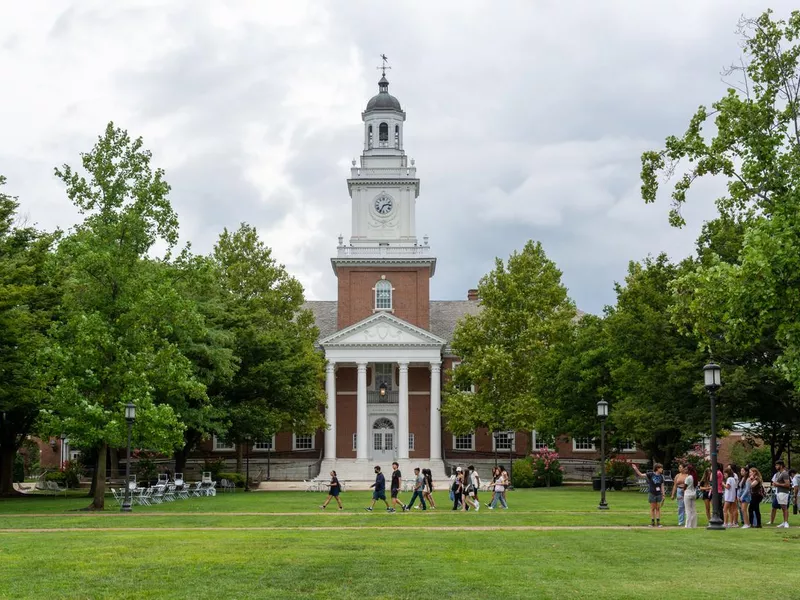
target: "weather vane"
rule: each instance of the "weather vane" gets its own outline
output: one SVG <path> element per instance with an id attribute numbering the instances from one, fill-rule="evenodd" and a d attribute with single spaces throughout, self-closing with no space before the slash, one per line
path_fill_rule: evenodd
<path id="1" fill-rule="evenodd" d="M 382 70 L 382 75 L 385 77 L 386 70 L 392 68 L 389 66 L 387 66 L 388 59 L 386 55 L 385 54 L 381 54 L 380 56 L 383 62 L 382 66 L 379 66 L 375 68 L 378 69 Z"/>

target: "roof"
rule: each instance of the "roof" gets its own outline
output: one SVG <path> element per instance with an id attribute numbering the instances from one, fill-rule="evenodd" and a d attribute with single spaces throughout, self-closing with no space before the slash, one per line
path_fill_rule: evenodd
<path id="1" fill-rule="evenodd" d="M 325 338 L 331 335 L 337 331 L 337 301 L 305 301 L 301 308 L 309 310 L 313 313 L 316 325 L 320 331 L 319 339 Z"/>
<path id="2" fill-rule="evenodd" d="M 430 333 L 449 342 L 452 341 L 456 326 L 459 320 L 466 315 L 477 315 L 481 309 L 479 300 L 460 300 L 458 301 L 430 301 Z M 337 313 L 338 305 L 337 301 L 306 301 L 301 308 L 310 310 L 314 316 L 316 324 L 320 331 L 319 339 L 324 339 L 337 332 L 338 317 Z M 586 314 L 578 309 L 576 318 L 580 318 Z"/>
<path id="3" fill-rule="evenodd" d="M 373 110 L 391 110 L 402 111 L 402 110 L 399 100 L 395 97 L 388 93 L 388 87 L 389 83 L 384 75 L 379 82 L 379 93 L 371 98 L 368 102 L 366 109 L 366 113 Z"/>
<path id="4" fill-rule="evenodd" d="M 453 338 L 457 322 L 464 316 L 468 314 L 474 315 L 480 312 L 480 302 L 477 300 L 463 300 L 459 301 L 430 301 L 430 329 L 433 334 L 450 342 Z"/>
<path id="5" fill-rule="evenodd" d="M 477 314 L 480 310 L 479 301 L 430 301 L 430 333 L 447 341 L 451 341 L 458 320 L 466 314 Z M 320 331 L 320 339 L 326 338 L 337 332 L 337 301 L 306 301 L 301 308 L 310 310 L 314 316 L 316 325 Z"/>

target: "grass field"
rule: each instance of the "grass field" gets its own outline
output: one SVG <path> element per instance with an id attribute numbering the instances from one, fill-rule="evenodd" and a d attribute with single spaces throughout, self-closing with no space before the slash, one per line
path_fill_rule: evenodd
<path id="1" fill-rule="evenodd" d="M 120 515 L 117 508 L 96 514 L 77 511 L 88 503 L 86 498 L 30 498 L 0 501 L 0 598 L 434 598 L 653 598 L 652 581 L 680 581 L 680 595 L 698 598 L 743 595 L 740 577 L 714 577 L 714 573 L 736 573 L 743 569 L 779 573 L 786 590 L 800 588 L 800 576 L 793 564 L 800 546 L 800 529 L 735 530 L 720 532 L 675 528 L 675 506 L 667 500 L 663 530 L 647 528 L 646 497 L 635 492 L 609 493 L 610 512 L 597 512 L 598 495 L 582 489 L 519 490 L 509 493 L 510 510 L 455 513 L 446 509 L 446 493 L 440 493 L 439 510 L 401 514 L 365 513 L 369 492 L 344 492 L 345 511 L 317 509 L 325 494 L 296 492 L 238 493 L 176 502 L 152 507 L 134 507 L 134 514 Z M 748 598 L 774 598 L 774 592 L 762 585 L 745 592 Z M 715 581 L 713 596 L 707 585 L 710 577 Z"/>

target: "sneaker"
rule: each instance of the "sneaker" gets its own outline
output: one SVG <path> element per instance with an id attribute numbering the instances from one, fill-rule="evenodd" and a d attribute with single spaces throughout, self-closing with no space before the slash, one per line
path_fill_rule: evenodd
<path id="1" fill-rule="evenodd" d="M 658 528 L 663 528 L 663 525 L 659 524 L 655 527 Z"/>
<path id="2" fill-rule="evenodd" d="M 422 508 L 418 505 L 414 506 L 413 508 L 418 510 Z"/>
<path id="3" fill-rule="evenodd" d="M 485 503 L 485 505 L 487 508 L 491 508 L 490 503 L 486 502 L 488 503 Z"/>
<path id="4" fill-rule="evenodd" d="M 326 508 L 324 505 L 320 505 L 319 508 L 323 510 Z"/>
<path id="5" fill-rule="evenodd" d="M 742 529 L 746 529 L 751 528 L 751 526 L 747 524 L 746 524 L 742 526 Z"/>
<path id="6" fill-rule="evenodd" d="M 480 507 L 479 503 L 478 505 L 476 505 L 474 509 L 476 512 L 479 511 Z"/>
<path id="7" fill-rule="evenodd" d="M 773 521 L 769 521 L 769 522 L 765 524 L 769 526 L 773 525 Z"/>
<path id="8" fill-rule="evenodd" d="M 495 509 L 491 506 L 488 506 L 486 507 L 490 510 L 494 510 Z"/>
<path id="9" fill-rule="evenodd" d="M 788 522 L 783 522 L 779 527 L 785 528 L 789 528 L 789 526 Z"/>
<path id="10" fill-rule="evenodd" d="M 339 507 L 338 510 L 342 511 L 343 509 L 343 507 Z"/>
<path id="11" fill-rule="evenodd" d="M 374 509 L 370 507 L 367 507 L 364 509 L 368 512 L 372 512 L 373 510 Z"/>
<path id="12" fill-rule="evenodd" d="M 655 524 L 653 523 L 652 522 L 649 526 L 649 527 L 654 528 L 655 528 Z"/>

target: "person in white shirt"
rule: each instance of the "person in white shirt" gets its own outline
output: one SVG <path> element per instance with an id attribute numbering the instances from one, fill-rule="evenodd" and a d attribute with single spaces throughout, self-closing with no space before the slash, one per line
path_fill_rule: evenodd
<path id="1" fill-rule="evenodd" d="M 738 527 L 738 518 L 736 506 L 737 496 L 737 485 L 732 468 L 729 464 L 724 471 L 725 478 L 724 489 L 724 527 L 729 528 L 734 528 Z"/>
<path id="2" fill-rule="evenodd" d="M 685 528 L 697 528 L 697 512 L 696 508 L 697 490 L 698 475 L 695 467 L 691 464 L 687 464 L 685 467 L 687 473 L 684 482 L 685 487 L 683 497 L 683 501 L 685 509 Z"/>
<path id="3" fill-rule="evenodd" d="M 464 501 L 470 501 L 473 505 L 476 511 L 480 510 L 480 505 L 478 496 L 480 487 L 480 478 L 474 466 L 470 465 L 468 468 L 469 480 L 469 485 L 467 495 Z"/>
<path id="4" fill-rule="evenodd" d="M 793 513 L 796 514 L 798 513 L 798 491 L 800 491 L 800 474 L 797 473 L 795 469 L 790 469 L 789 472 L 790 478 L 791 476 L 792 490 L 791 494 L 793 509 Z"/>

